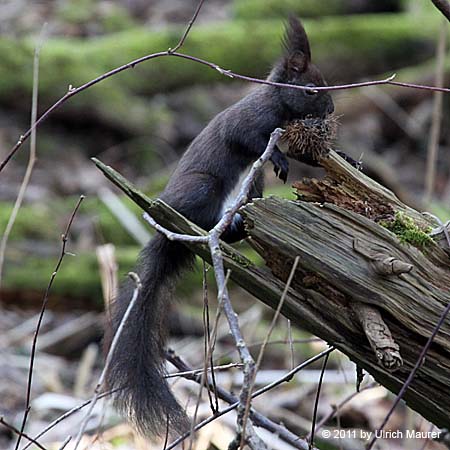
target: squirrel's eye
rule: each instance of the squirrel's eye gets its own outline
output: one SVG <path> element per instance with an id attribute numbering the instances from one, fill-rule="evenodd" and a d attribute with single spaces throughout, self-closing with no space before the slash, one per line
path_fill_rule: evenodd
<path id="1" fill-rule="evenodd" d="M 317 93 L 317 91 L 309 90 L 304 90 L 305 94 L 310 95 L 316 95 Z M 312 83 L 309 83 L 305 85 L 305 87 L 309 87 L 314 88 L 316 87 L 316 85 Z"/>

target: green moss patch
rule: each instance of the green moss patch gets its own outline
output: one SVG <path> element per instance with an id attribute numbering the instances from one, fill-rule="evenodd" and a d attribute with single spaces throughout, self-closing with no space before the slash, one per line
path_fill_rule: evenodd
<path id="1" fill-rule="evenodd" d="M 433 239 L 428 235 L 431 231 L 431 227 L 421 227 L 416 224 L 413 219 L 401 212 L 397 212 L 392 220 L 379 221 L 380 225 L 392 232 L 399 238 L 402 243 L 408 243 L 418 248 L 423 248 L 432 243 Z"/>

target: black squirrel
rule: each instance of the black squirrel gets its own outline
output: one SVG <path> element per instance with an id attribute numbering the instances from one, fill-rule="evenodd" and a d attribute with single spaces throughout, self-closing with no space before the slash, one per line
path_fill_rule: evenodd
<path id="1" fill-rule="evenodd" d="M 334 111 L 333 101 L 326 91 L 304 90 L 266 85 L 260 85 L 245 97 L 214 117 L 190 145 L 184 154 L 160 198 L 190 220 L 206 230 L 213 228 L 221 217 L 229 197 L 242 175 L 264 151 L 272 131 L 290 121 L 307 117 L 324 117 Z M 169 288 L 180 271 L 192 264 L 194 256 L 183 244 L 167 240 L 163 235 L 158 233 L 143 250 L 140 256 L 137 270 L 143 285 L 139 298 L 129 317 L 114 353 L 107 377 L 107 384 L 110 389 L 119 389 L 114 395 L 116 407 L 145 435 L 163 434 L 168 426 L 173 430 L 182 431 L 187 429 L 188 421 L 184 411 L 173 396 L 164 377 L 164 348 Z M 271 71 L 268 81 L 307 86 L 324 86 L 325 82 L 320 72 L 311 62 L 311 50 L 306 33 L 299 19 L 290 17 L 284 39 L 284 54 Z M 132 296 L 134 286 L 129 281 L 120 290 L 118 297 L 112 306 L 110 328 L 106 334 L 112 336 L 117 329 Z M 246 237 L 241 217 L 237 214 L 232 224 L 221 236 L 226 242 L 234 242 Z M 288 160 L 276 147 L 271 159 L 276 175 L 286 183 L 288 171 Z M 264 176 L 260 175 L 254 183 L 250 198 L 262 197 Z M 111 338 L 105 337 L 107 348 Z"/>

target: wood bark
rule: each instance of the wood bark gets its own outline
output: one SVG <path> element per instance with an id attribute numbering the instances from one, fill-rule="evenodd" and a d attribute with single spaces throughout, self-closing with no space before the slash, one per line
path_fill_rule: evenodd
<path id="1" fill-rule="evenodd" d="M 310 179 L 295 184 L 300 200 L 293 201 L 274 197 L 256 200 L 242 209 L 251 244 L 264 259 L 267 267 L 259 267 L 228 245 L 222 244 L 225 265 L 231 272 L 232 279 L 260 300 L 273 308 L 277 307 L 295 258 L 300 255 L 298 268 L 282 310 L 283 314 L 293 322 L 336 347 L 393 393 L 400 390 L 445 307 L 450 301 L 450 260 L 447 241 L 442 239 L 429 242 L 421 249 L 401 241 L 397 236 L 379 224 L 378 220 L 402 212 L 422 227 L 431 226 L 431 219 L 401 203 L 394 194 L 350 166 L 332 152 L 322 162 L 328 174 L 322 181 Z M 447 319 L 437 335 L 422 365 L 404 397 L 409 406 L 440 427 L 448 427 L 450 423 L 450 320 Z M 145 210 L 160 224 L 176 232 L 197 235 L 206 233 L 158 200 L 151 200 L 137 190 L 114 170 L 96 161 L 99 168 L 135 202 Z M 373 345 L 372 338 L 382 349 L 387 346 L 393 365 L 383 362 Z M 206 245 L 188 244 L 192 250 L 206 260 L 211 259 Z M 391 265 L 392 271 L 379 267 L 380 261 L 382 266 Z M 370 334 L 371 343 L 364 330 Z"/>

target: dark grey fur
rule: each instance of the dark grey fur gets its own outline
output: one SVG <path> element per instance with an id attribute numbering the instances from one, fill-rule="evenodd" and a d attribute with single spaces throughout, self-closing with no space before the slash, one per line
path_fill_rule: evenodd
<path id="1" fill-rule="evenodd" d="M 181 159 L 161 197 L 166 202 L 182 214 L 206 230 L 210 230 L 220 219 L 225 202 L 237 183 L 240 176 L 264 151 L 272 131 L 291 120 L 303 118 L 307 116 L 322 117 L 333 111 L 333 102 L 328 93 L 321 91 L 314 93 L 265 85 L 260 85 L 244 98 L 217 115 L 193 141 Z M 185 431 L 188 423 L 186 415 L 173 396 L 163 376 L 165 372 L 163 351 L 166 326 L 165 319 L 169 300 L 166 291 L 180 271 L 192 262 L 193 256 L 182 244 L 169 241 L 159 234 L 143 249 L 137 269 L 143 284 L 142 292 L 116 349 L 107 378 L 109 388 L 122 388 L 115 396 L 115 404 L 135 425 L 143 433 L 149 435 L 164 433 L 168 422 L 171 430 Z M 269 80 L 300 85 L 322 86 L 326 84 L 319 71 L 310 61 L 311 53 L 306 34 L 300 22 L 294 18 L 290 18 L 284 41 L 285 53 L 269 75 Z M 112 325 L 105 340 L 107 344 L 120 322 L 132 296 L 132 285 L 126 284 L 121 290 L 112 310 Z M 286 182 L 289 162 L 280 150 L 276 149 L 271 160 L 278 176 Z M 222 237 L 230 242 L 242 239 L 245 235 L 239 215 Z M 261 176 L 254 184 L 251 197 L 262 197 L 263 181 Z"/>

